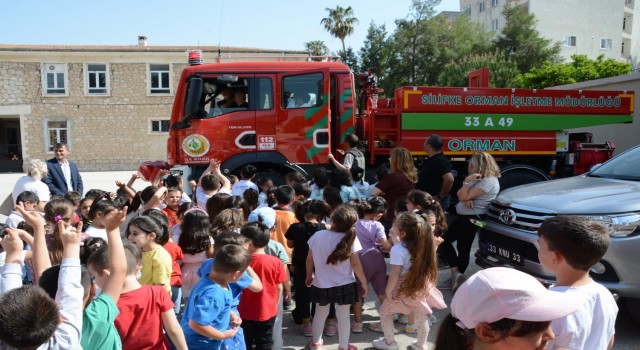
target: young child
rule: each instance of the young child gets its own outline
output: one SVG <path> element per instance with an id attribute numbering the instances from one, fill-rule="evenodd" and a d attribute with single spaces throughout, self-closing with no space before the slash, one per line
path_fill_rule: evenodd
<path id="1" fill-rule="evenodd" d="M 81 220 L 83 224 L 82 230 L 83 234 L 87 230 L 90 225 L 91 227 L 91 219 L 89 219 L 89 214 L 91 206 L 93 202 L 93 200 L 94 199 L 85 197 L 81 200 L 79 204 L 80 212 L 80 220 Z"/>
<path id="2" fill-rule="evenodd" d="M 63 258 L 64 247 L 60 235 L 61 231 L 57 230 L 57 222 L 62 221 L 67 225 L 70 225 L 74 216 L 74 207 L 69 201 L 63 198 L 55 198 L 49 201 L 48 201 L 44 208 L 44 218 L 46 222 L 46 226 L 50 234 L 46 236 L 46 245 L 49 252 L 50 263 L 55 265 L 60 264 Z M 35 265 L 33 269 L 37 269 Z"/>
<path id="3" fill-rule="evenodd" d="M 270 239 L 269 227 L 261 222 L 252 222 L 245 225 L 240 233 L 249 240 L 248 250 L 251 254 L 251 266 L 261 281 L 263 286 L 262 291 L 257 293 L 249 292 L 242 294 L 238 308 L 243 320 L 242 324 L 244 332 L 246 346 L 250 349 L 255 345 L 255 349 L 262 350 L 271 349 L 273 344 L 273 331 L 283 290 L 283 283 L 288 279 L 288 275 L 281 261 L 277 258 L 266 254 L 265 249 Z"/>
<path id="4" fill-rule="evenodd" d="M 436 237 L 441 237 L 448 228 L 446 216 L 439 202 L 434 199 L 429 193 L 418 190 L 411 190 L 407 196 L 407 210 L 412 212 L 423 213 L 430 211 L 435 214 L 436 226 L 437 230 L 433 232 Z"/>
<path id="5" fill-rule="evenodd" d="M 83 298 L 84 292 L 81 284 L 79 255 L 80 241 L 80 232 L 61 219 L 55 223 L 59 238 L 63 247 L 57 291 L 53 300 L 42 288 L 30 285 L 22 286 L 22 259 L 23 243 L 17 231 L 7 228 L 5 237 L 0 238 L 0 243 L 6 254 L 6 262 L 0 275 L 0 344 L 0 348 L 35 349 L 73 349 L 80 348 L 82 321 Z M 40 255 L 35 259 L 48 264 L 46 245 L 44 241 L 44 223 L 38 214 L 32 214 L 33 222 L 29 223 L 35 229 L 34 255 Z M 31 212 L 23 211 L 22 215 L 27 220 Z"/>
<path id="6" fill-rule="evenodd" d="M 232 189 L 231 194 L 235 196 L 242 196 L 245 190 L 249 189 L 253 189 L 258 191 L 258 186 L 251 181 L 255 176 L 257 169 L 256 167 L 250 164 L 246 164 L 241 168 L 240 173 L 240 178 L 241 178 L 238 182 L 234 184 Z"/>
<path id="7" fill-rule="evenodd" d="M 245 223 L 245 219 L 243 215 L 243 210 L 233 209 L 225 209 L 220 212 L 213 220 L 211 227 L 211 234 L 215 240 L 216 235 L 220 232 L 226 231 L 230 231 L 239 232 L 242 227 Z M 233 197 L 228 198 L 232 199 Z"/>
<path id="8" fill-rule="evenodd" d="M 540 247 L 538 255 L 540 262 L 545 269 L 556 275 L 556 283 L 548 289 L 555 291 L 562 292 L 568 296 L 586 296 L 587 302 L 571 314 L 551 322 L 551 327 L 556 339 L 551 341 L 546 349 L 612 349 L 614 339 L 615 325 L 618 309 L 616 302 L 611 293 L 604 287 L 590 278 L 589 271 L 605 254 L 610 244 L 609 233 L 603 225 L 578 216 L 559 216 L 545 220 L 538 230 Z"/>
<path id="9" fill-rule="evenodd" d="M 301 321 L 300 332 L 306 336 L 312 336 L 311 315 L 311 289 L 305 285 L 306 273 L 306 259 L 309 248 L 307 242 L 317 231 L 325 230 L 326 226 L 322 221 L 324 217 L 330 215 L 331 209 L 328 204 L 323 201 L 311 200 L 299 205 L 295 212 L 296 217 L 299 222 L 290 226 L 285 235 L 288 247 L 293 249 L 291 264 L 294 267 L 293 272 L 293 281 L 296 288 L 295 294 L 296 308 L 292 311 L 292 315 Z"/>
<path id="10" fill-rule="evenodd" d="M 131 220 L 127 228 L 126 235 L 130 243 L 136 245 L 142 252 L 142 266 L 139 281 L 140 284 L 156 285 L 163 286 L 169 295 L 171 295 L 171 288 L 170 281 L 172 270 L 172 262 L 170 254 L 162 248 L 162 244 L 166 243 L 169 238 L 157 220 L 148 216 L 140 216 Z"/>
<path id="11" fill-rule="evenodd" d="M 339 349 L 344 350 L 354 350 L 358 348 L 349 343 L 350 329 L 350 306 L 356 303 L 359 297 L 355 274 L 360 282 L 362 296 L 367 295 L 367 286 L 364 282 L 366 279 L 357 252 L 361 250 L 361 246 L 357 238 L 354 226 L 359 218 L 355 209 L 344 205 L 336 208 L 331 215 L 332 229 L 317 231 L 308 241 L 309 249 L 306 264 L 307 275 L 305 285 L 312 288 L 312 302 L 316 303 L 316 309 L 312 324 L 313 336 L 309 348 L 313 350 L 322 348 L 323 341 L 322 336 L 323 327 L 329 312 L 329 303 L 335 303 L 338 323 Z"/>
<path id="12" fill-rule="evenodd" d="M 364 176 L 365 174 L 364 169 L 356 165 L 355 165 L 350 168 L 352 179 L 352 186 L 360 199 L 369 199 L 370 195 L 370 186 L 368 182 L 364 181 Z"/>
<path id="13" fill-rule="evenodd" d="M 19 223 L 24 222 L 24 217 L 20 213 L 17 207 L 21 202 L 24 210 L 31 212 L 35 211 L 37 208 L 39 203 L 39 199 L 37 195 L 33 192 L 29 191 L 24 191 L 18 195 L 16 201 L 16 205 L 15 209 L 9 215 L 5 223 L 8 227 L 13 228 L 17 228 Z"/>
<path id="14" fill-rule="evenodd" d="M 237 315 L 242 317 L 238 310 L 238 306 L 243 289 L 249 289 L 251 292 L 258 293 L 262 291 L 262 284 L 259 278 L 250 266 L 248 266 L 242 277 L 238 281 L 228 284 L 233 297 L 231 311 Z M 215 248 L 216 252 L 226 245 L 233 244 L 244 248 L 248 248 L 248 240 L 243 236 L 238 233 L 230 231 L 223 231 L 216 238 Z M 223 349 L 229 349 L 246 350 L 246 346 L 244 338 L 244 333 L 242 327 L 238 327 L 237 332 L 233 338 L 225 339 L 222 346 Z M 210 272 L 215 259 L 211 258 L 204 262 L 198 272 L 199 277 L 206 277 Z M 228 330 L 234 327 L 230 324 Z"/>
<path id="15" fill-rule="evenodd" d="M 233 297 L 229 284 L 239 281 L 252 259 L 250 253 L 242 247 L 230 244 L 219 249 L 215 256 L 215 261 L 210 272 L 207 276 L 200 279 L 193 289 L 192 294 L 187 303 L 181 323 L 189 349 L 220 349 L 222 344 L 223 340 L 233 338 L 237 332 L 241 322 L 246 327 L 246 321 L 242 320 L 232 311 Z"/>
<path id="16" fill-rule="evenodd" d="M 435 350 L 494 350 L 503 349 L 536 350 L 545 349 L 548 341 L 554 337 L 549 325 L 550 321 L 567 316 L 579 308 L 584 302 L 584 298 L 577 298 L 570 293 L 561 293 L 546 290 L 543 285 L 534 278 L 515 269 L 498 267 L 481 270 L 460 285 L 451 302 L 451 313 L 442 321 L 435 342 Z"/>
<path id="17" fill-rule="evenodd" d="M 182 190 L 178 188 L 173 187 L 167 189 L 167 195 L 165 199 L 165 207 L 162 211 L 168 220 L 168 224 L 170 229 L 176 224 L 180 224 L 180 220 L 177 214 L 181 204 Z"/>
<path id="18" fill-rule="evenodd" d="M 429 330 L 428 318 L 432 313 L 432 307 L 441 308 L 446 308 L 442 295 L 435 286 L 437 270 L 435 252 L 436 241 L 433 237 L 433 232 L 423 216 L 408 211 L 399 215 L 395 220 L 392 229 L 400 240 L 390 250 L 390 261 L 391 269 L 385 292 L 386 297 L 380 308 L 381 321 L 384 337 L 374 340 L 372 344 L 375 349 L 398 349 L 398 345 L 395 341 L 393 319 L 393 313 L 409 314 L 413 312 L 415 316 L 417 329 L 417 340 L 410 346 L 415 350 L 427 349 L 426 341 Z"/>
<path id="19" fill-rule="evenodd" d="M 171 292 L 171 300 L 174 304 L 174 311 L 176 315 L 180 313 L 181 309 L 182 295 L 182 273 L 181 269 L 180 264 L 184 258 L 183 252 L 179 245 L 171 239 L 162 246 L 170 254 L 172 261 L 172 271 L 170 280 Z"/>
<path id="20" fill-rule="evenodd" d="M 197 205 L 202 209 L 206 209 L 207 200 L 217 193 L 231 193 L 231 184 L 227 177 L 222 174 L 220 170 L 220 163 L 218 160 L 212 159 L 208 168 L 204 171 L 199 180 L 196 192 Z"/>
<path id="21" fill-rule="evenodd" d="M 379 221 L 386 211 L 387 204 L 383 197 L 376 196 L 371 198 L 362 205 L 362 213 L 361 218 L 356 222 L 355 231 L 362 248 L 358 253 L 358 255 L 366 280 L 362 282 L 368 285 L 370 282 L 381 304 L 385 298 L 385 290 L 387 283 L 387 268 L 384 256 L 384 252 L 388 252 L 391 248 L 392 244 L 388 242 L 384 228 Z M 362 312 L 363 298 L 359 298 L 354 307 L 354 322 L 351 329 L 353 333 L 361 333 L 363 328 L 362 317 Z M 378 331 L 382 330 L 380 323 L 369 324 L 370 329 Z"/>
<path id="22" fill-rule="evenodd" d="M 259 189 L 258 202 L 258 207 L 266 206 L 267 198 L 267 190 L 272 187 L 273 187 L 273 183 L 271 179 L 270 178 L 266 176 L 261 176 L 256 182 L 256 183 Z"/>
<path id="23" fill-rule="evenodd" d="M 287 246 L 285 234 L 291 225 L 297 222 L 295 215 L 291 210 L 290 207 L 295 198 L 295 190 L 290 185 L 283 185 L 278 187 L 275 193 L 275 197 L 277 204 L 274 209 L 276 213 L 276 218 L 275 231 L 271 238 L 284 246 L 290 261 L 291 259 L 292 249 Z"/>
<path id="24" fill-rule="evenodd" d="M 206 213 L 197 207 L 186 212 L 181 225 L 182 231 L 179 238 L 178 243 L 184 255 L 181 265 L 182 277 L 182 293 L 184 298 L 188 298 L 193 288 L 200 278 L 197 273 L 198 270 L 204 261 L 212 256 L 214 252 L 214 240 L 209 234 L 209 219 Z"/>
<path id="25" fill-rule="evenodd" d="M 89 237 L 99 237 L 104 239 L 108 242 L 107 232 L 103 221 L 107 213 L 119 209 L 119 205 L 115 203 L 109 198 L 107 193 L 103 193 L 94 199 L 89 210 L 88 216 L 91 221 L 91 225 L 84 231 L 84 234 Z"/>
<path id="26" fill-rule="evenodd" d="M 122 349 L 154 349 L 169 350 L 169 344 L 164 335 L 163 328 L 177 349 L 186 350 L 187 348 L 183 332 L 174 313 L 173 305 L 163 286 L 151 285 L 141 285 L 136 277 L 144 258 L 137 246 L 126 244 L 124 250 L 127 269 L 121 295 L 117 303 L 120 313 L 115 320 L 115 326 L 122 340 Z M 90 256 L 90 266 L 95 269 L 101 268 L 110 259 L 99 251 Z"/>

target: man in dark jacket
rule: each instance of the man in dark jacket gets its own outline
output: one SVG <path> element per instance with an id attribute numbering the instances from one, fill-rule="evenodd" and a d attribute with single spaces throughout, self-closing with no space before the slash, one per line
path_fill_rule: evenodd
<path id="1" fill-rule="evenodd" d="M 65 143 L 56 143 L 53 148 L 55 157 L 46 161 L 48 171 L 48 175 L 42 180 L 49 188 L 52 195 L 63 195 L 70 191 L 76 191 L 83 195 L 83 184 L 81 176 L 75 163 L 68 161 L 67 157 L 70 153 L 70 150 Z"/>

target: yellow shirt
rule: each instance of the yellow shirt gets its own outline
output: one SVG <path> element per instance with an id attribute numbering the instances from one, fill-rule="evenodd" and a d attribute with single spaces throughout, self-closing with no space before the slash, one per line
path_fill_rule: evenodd
<path id="1" fill-rule="evenodd" d="M 172 271 L 172 260 L 170 254 L 161 246 L 159 246 L 151 251 L 142 253 L 142 265 L 140 278 L 138 280 L 140 284 L 153 285 L 160 285 L 164 286 L 170 296 L 171 294 L 170 278 Z"/>

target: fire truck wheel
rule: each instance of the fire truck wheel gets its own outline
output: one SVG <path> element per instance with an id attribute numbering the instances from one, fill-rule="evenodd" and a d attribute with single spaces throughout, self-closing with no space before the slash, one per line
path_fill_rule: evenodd
<path id="1" fill-rule="evenodd" d="M 538 168 L 530 165 L 512 165 L 506 166 L 501 169 L 500 188 L 501 191 L 512 187 L 531 183 L 550 180 L 549 179 L 548 175 Z"/>

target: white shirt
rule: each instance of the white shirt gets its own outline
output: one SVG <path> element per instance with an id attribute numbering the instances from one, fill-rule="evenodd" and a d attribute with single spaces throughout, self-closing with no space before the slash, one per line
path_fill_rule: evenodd
<path id="1" fill-rule="evenodd" d="M 35 179 L 30 176 L 23 176 L 17 180 L 12 193 L 13 203 L 15 206 L 17 198 L 22 192 L 26 191 L 30 191 L 36 194 L 40 201 L 50 201 L 50 192 L 48 186 L 43 182 Z"/>
<path id="2" fill-rule="evenodd" d="M 617 304 L 612 295 L 605 287 L 594 281 L 586 285 L 578 287 L 552 286 L 549 290 L 567 293 L 576 293 L 586 295 L 588 300 L 576 311 L 572 314 L 561 319 L 557 320 L 551 322 L 551 327 L 555 335 L 556 340 L 550 340 L 546 349 L 568 348 L 566 349 L 606 349 L 612 336 L 615 334 L 615 321 L 617 316 L 618 310 Z"/>
<path id="3" fill-rule="evenodd" d="M 328 230 L 322 230 L 315 233 L 308 241 L 309 248 L 312 252 L 315 270 L 313 285 L 319 288 L 328 288 L 346 285 L 356 281 L 353 270 L 351 266 L 350 258 L 339 262 L 335 265 L 327 264 L 326 260 L 346 234 Z M 357 237 L 356 237 L 353 243 L 351 250 L 352 254 L 361 250 L 361 245 Z"/>
<path id="4" fill-rule="evenodd" d="M 210 195 L 206 194 L 202 188 L 201 187 L 197 187 L 196 191 L 196 195 L 197 205 L 200 209 L 206 210 L 206 204 L 209 198 L 210 198 L 217 193 L 225 193 L 230 194 L 230 191 L 221 189 L 217 192 Z"/>
<path id="5" fill-rule="evenodd" d="M 7 218 L 5 222 L 6 225 L 11 228 L 17 228 L 17 227 L 19 223 L 24 221 L 23 217 L 19 212 L 14 210 L 10 214 Z"/>
<path id="6" fill-rule="evenodd" d="M 234 184 L 231 191 L 231 195 L 236 196 L 242 196 L 244 192 L 248 189 L 252 189 L 259 193 L 258 186 L 251 181 L 249 180 L 240 180 L 235 184 Z"/>
<path id="7" fill-rule="evenodd" d="M 103 239 L 108 242 L 108 239 L 106 229 L 103 229 L 97 228 L 93 226 L 90 226 L 86 229 L 85 234 L 91 237 L 98 237 Z"/>
<path id="8" fill-rule="evenodd" d="M 59 161 L 63 174 L 65 178 L 65 181 L 67 185 L 67 191 L 72 191 L 74 190 L 72 184 L 71 173 L 70 166 L 68 161 L 64 162 L 64 163 Z"/>
<path id="9" fill-rule="evenodd" d="M 409 271 L 411 264 L 411 255 L 408 249 L 404 245 L 402 241 L 400 243 L 394 244 L 390 251 L 390 265 L 402 266 L 401 276 Z"/>

